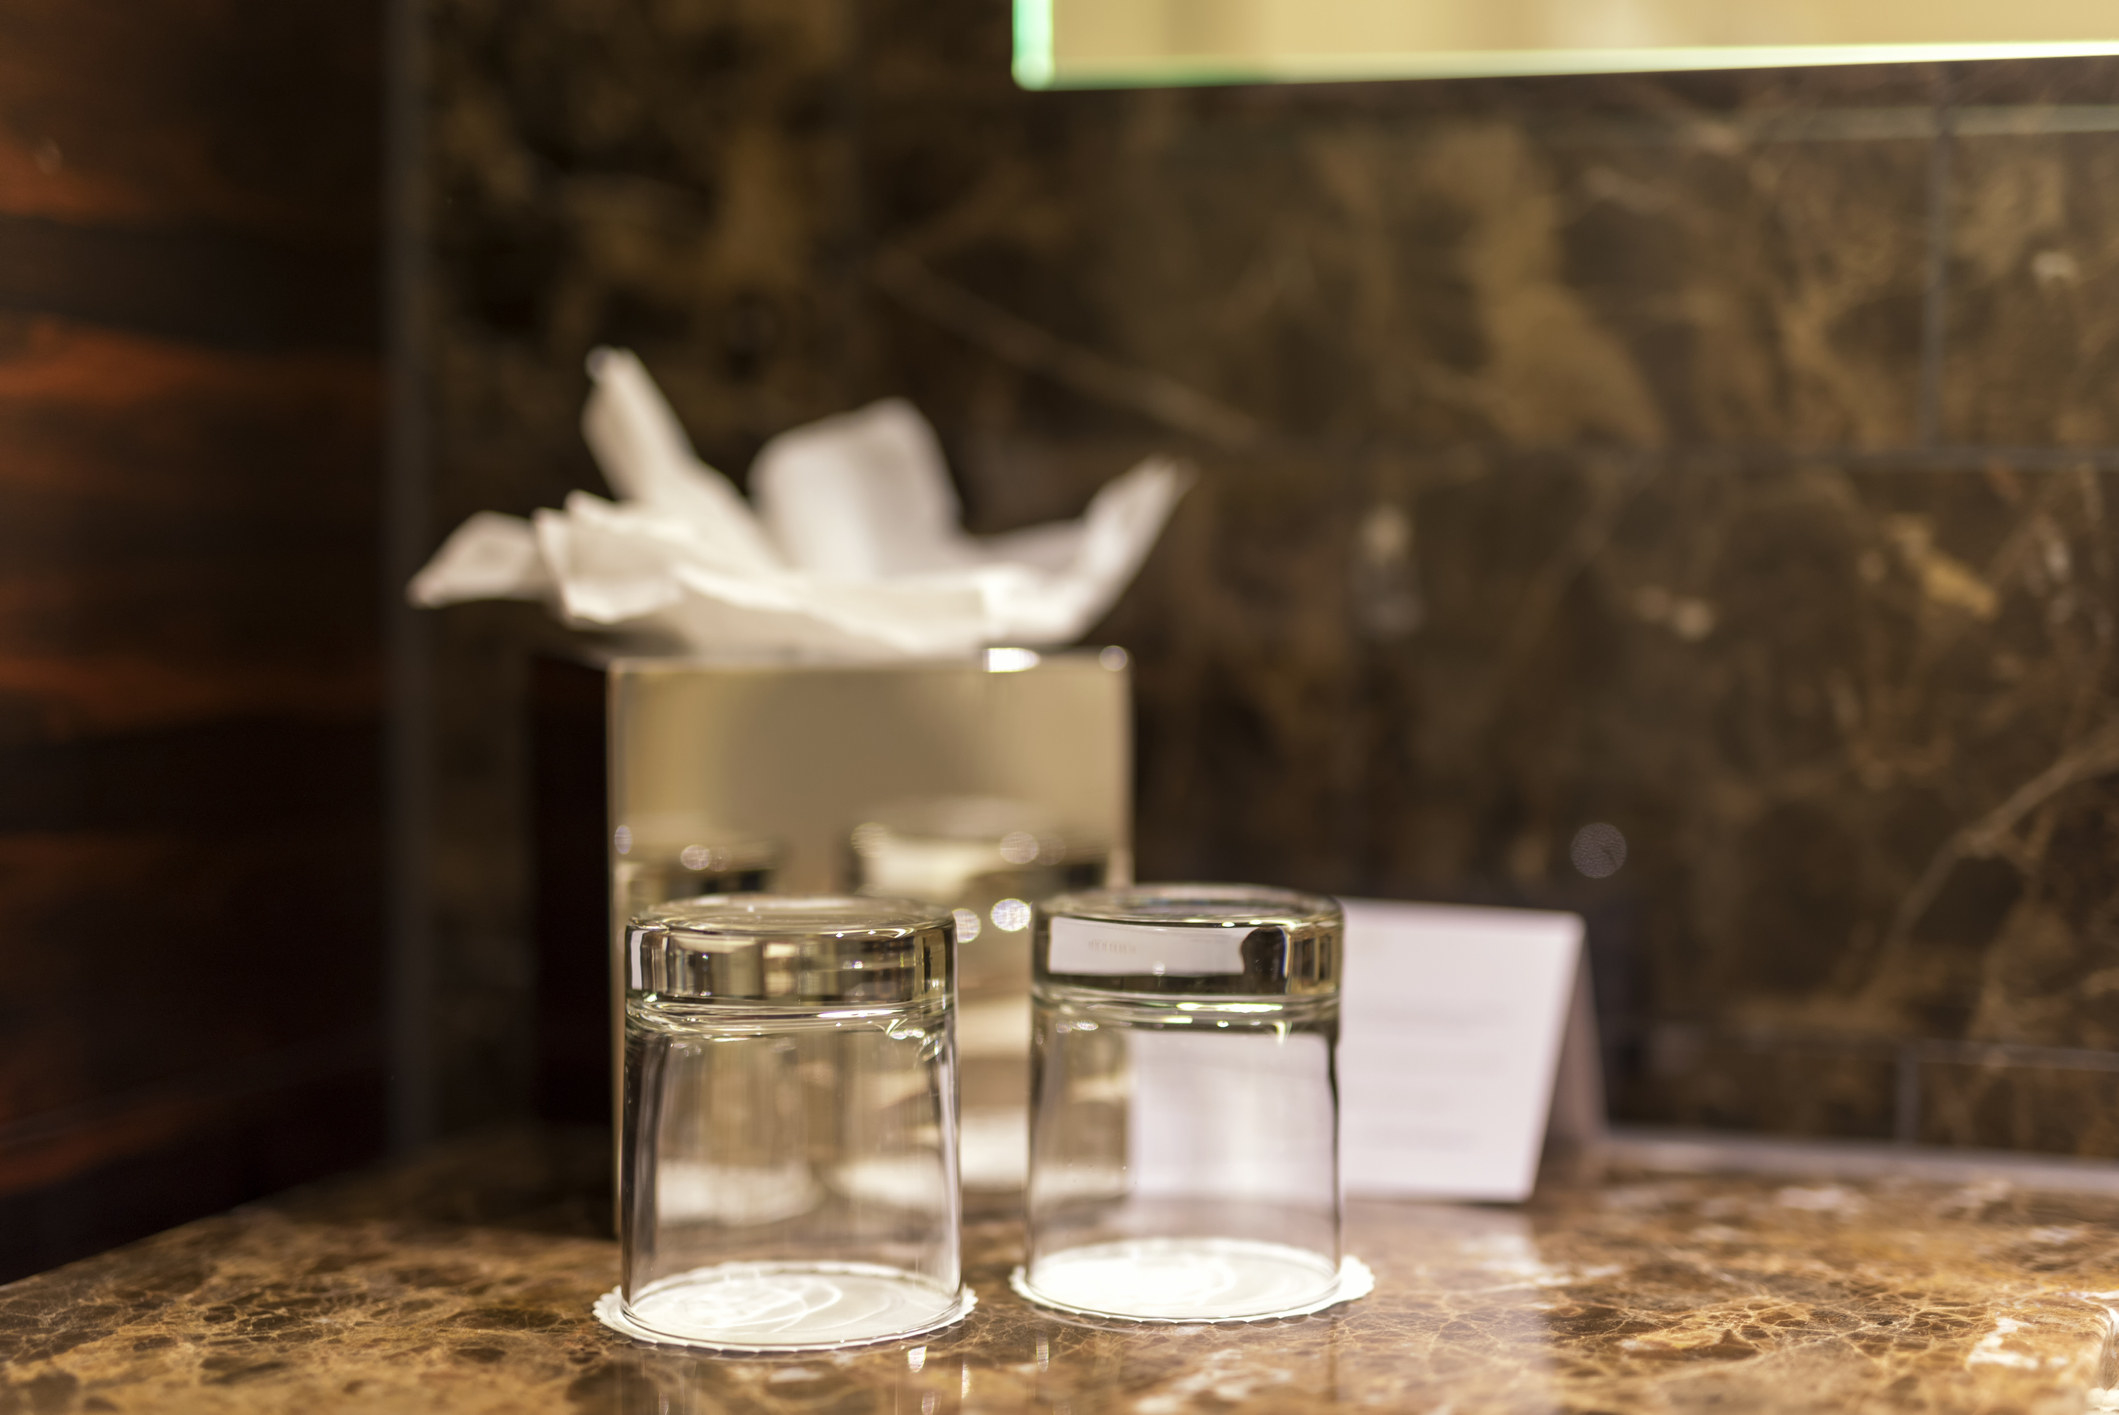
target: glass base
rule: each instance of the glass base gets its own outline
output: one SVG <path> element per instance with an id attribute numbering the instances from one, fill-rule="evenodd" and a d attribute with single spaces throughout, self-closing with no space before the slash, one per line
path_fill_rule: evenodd
<path id="1" fill-rule="evenodd" d="M 969 1292 L 943 1292 L 930 1281 L 900 1269 L 870 1264 L 794 1263 L 731 1263 L 692 1270 L 654 1283 L 608 1315 L 598 1303 L 598 1315 L 646 1339 L 743 1351 L 816 1349 L 879 1341 L 919 1334 L 953 1322 L 969 1310 Z"/>
<path id="2" fill-rule="evenodd" d="M 1049 1254 L 1026 1272 L 1018 1268 L 1017 1291 L 1033 1302 L 1078 1314 L 1156 1321 L 1207 1321 L 1253 1319 L 1306 1313 L 1364 1293 L 1346 1289 L 1342 1271 L 1319 1253 L 1282 1244 L 1226 1238 L 1132 1240 L 1084 1246 Z"/>

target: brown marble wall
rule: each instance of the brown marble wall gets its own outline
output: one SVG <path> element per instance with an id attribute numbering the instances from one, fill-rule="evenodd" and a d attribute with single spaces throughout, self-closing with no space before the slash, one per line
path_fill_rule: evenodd
<path id="1" fill-rule="evenodd" d="M 577 431 L 587 350 L 602 342 L 632 346 L 647 360 L 705 455 L 735 470 L 774 431 L 846 407 L 854 397 L 862 287 L 855 104 L 846 82 L 857 36 L 852 13 L 834 3 L 577 4 L 554 0 L 434 0 L 427 6 L 429 266 L 425 300 L 434 466 L 432 542 L 474 510 L 556 506 L 570 489 L 603 487 Z M 435 1113 L 443 1129 L 510 1113 L 528 1103 L 532 1079 L 526 643 L 558 641 L 535 609 L 474 604 L 434 620 L 436 846 L 433 863 Z"/>
<path id="2" fill-rule="evenodd" d="M 1093 487 L 1151 449 L 1189 455 L 1201 478 L 1140 582 L 1095 636 L 1134 650 L 1140 702 L 1139 851 L 1145 875 L 1250 877 L 1355 893 L 1562 905 L 1589 915 L 1621 1118 L 2119 1155 L 2119 893 L 2108 883 L 2119 807 L 2113 642 L 2119 435 L 2100 398 L 2119 337 L 2119 246 L 2104 215 L 2119 154 L 2119 68 L 2101 61 L 1295 88 L 1022 94 L 1007 79 L 1007 7 L 994 0 L 524 4 L 439 0 L 433 12 L 434 330 L 440 529 L 482 505 L 523 511 L 595 480 L 573 429 L 590 344 L 631 342 L 664 380 L 704 452 L 733 473 L 776 427 L 888 391 L 909 394 L 939 425 L 980 531 L 1077 511 Z M 489 731 L 510 700 L 521 618 L 457 610 L 446 622 L 443 917 L 497 961 L 524 956 L 517 742 Z M 459 1117 L 491 1112 L 526 1083 L 521 1009 L 490 985 L 444 1015 Z"/>

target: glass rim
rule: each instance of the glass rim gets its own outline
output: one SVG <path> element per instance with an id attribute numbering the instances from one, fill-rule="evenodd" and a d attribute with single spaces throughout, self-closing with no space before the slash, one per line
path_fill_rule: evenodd
<path id="1" fill-rule="evenodd" d="M 923 930 L 953 925 L 952 910 L 905 897 L 844 894 L 779 895 L 762 893 L 715 893 L 661 901 L 629 920 L 629 930 L 649 929 L 706 940 L 742 944 L 861 939 L 878 942 L 910 938 Z"/>
<path id="2" fill-rule="evenodd" d="M 896 1005 L 952 996 L 956 927 L 951 910 L 909 899 L 852 895 L 787 895 L 730 892 L 657 903 L 632 920 L 624 932 L 626 991 L 670 1000 L 840 1008 Z"/>
<path id="3" fill-rule="evenodd" d="M 1344 911 L 1335 898 L 1272 886 L 1208 883 L 1151 883 L 1073 891 L 1048 898 L 1034 908 L 1033 991 L 1057 984 L 1115 995 L 1260 998 L 1337 995 L 1342 967 Z"/>
<path id="4" fill-rule="evenodd" d="M 1339 923 L 1344 913 L 1337 899 L 1324 895 L 1272 886 L 1194 882 L 1107 886 L 1053 895 L 1035 906 L 1046 916 L 1089 919 L 1109 923 L 1152 925 L 1170 927 L 1277 927 L 1294 929 Z"/>

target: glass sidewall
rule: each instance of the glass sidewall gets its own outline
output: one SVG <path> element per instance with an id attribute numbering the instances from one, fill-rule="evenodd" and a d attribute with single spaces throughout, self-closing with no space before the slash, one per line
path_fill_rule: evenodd
<path id="1" fill-rule="evenodd" d="M 1040 981 L 1033 991 L 1033 1099 L 1030 1185 L 1026 1196 L 1028 1281 L 1035 1291 L 1041 1266 L 1059 1255 L 1185 1240 L 1279 1248 L 1300 1265 L 1315 1268 L 1315 1290 L 1291 1295 L 1288 1307 L 1321 1297 L 1335 1284 L 1341 1256 L 1342 1207 L 1338 1173 L 1336 1052 L 1339 995 L 1190 997 L 1117 993 Z"/>
<path id="2" fill-rule="evenodd" d="M 854 1274 L 856 1282 L 902 1277 L 912 1295 L 902 1306 L 908 1332 L 945 1318 L 960 1298 L 961 1270 L 954 1017 L 946 996 L 892 1007 L 809 1008 L 700 1002 L 675 1003 L 636 993 L 628 999 L 621 1179 L 621 1291 L 628 1314 L 648 1328 L 710 1343 L 713 1333 L 670 1330 L 637 1304 L 690 1282 L 766 1274 Z M 932 1291 L 932 1310 L 921 1314 L 919 1291 Z M 884 1339 L 887 1332 L 862 1333 L 860 1340 Z"/>

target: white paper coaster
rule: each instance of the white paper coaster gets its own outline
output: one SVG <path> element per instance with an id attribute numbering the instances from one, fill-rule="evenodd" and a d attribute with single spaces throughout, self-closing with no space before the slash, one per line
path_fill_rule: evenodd
<path id="1" fill-rule="evenodd" d="M 1284 1245 L 1247 1240 L 1206 1238 L 1136 1240 L 1092 1245 L 1054 1255 L 1040 1265 L 1040 1281 L 1034 1287 L 1022 1265 L 1011 1272 L 1010 1287 L 1032 1304 L 1083 1316 L 1151 1323 L 1239 1322 L 1271 1320 L 1311 1314 L 1367 1295 L 1375 1289 L 1373 1273 L 1359 1258 L 1344 1257 L 1332 1282 L 1320 1295 L 1316 1289 L 1321 1267 L 1316 1254 Z"/>
<path id="2" fill-rule="evenodd" d="M 976 1306 L 976 1295 L 968 1285 L 961 1286 L 954 1302 L 936 1315 L 932 1309 L 934 1290 L 899 1270 L 877 1264 L 728 1264 L 686 1272 L 651 1285 L 629 1311 L 618 1287 L 600 1296 L 593 1306 L 594 1315 L 609 1328 L 642 1342 L 745 1355 L 835 1350 L 926 1335 L 959 1322 Z"/>

